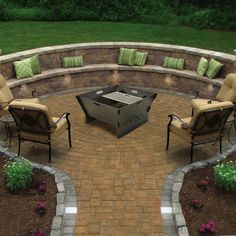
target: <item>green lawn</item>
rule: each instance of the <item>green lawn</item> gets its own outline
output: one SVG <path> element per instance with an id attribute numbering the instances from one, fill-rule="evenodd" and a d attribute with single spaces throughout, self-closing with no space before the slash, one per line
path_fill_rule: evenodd
<path id="1" fill-rule="evenodd" d="M 86 42 L 115 41 L 126 41 L 147 42 L 151 42 L 173 44 L 197 47 L 231 53 L 236 49 L 236 32 L 213 31 L 207 30 L 197 30 L 191 28 L 142 24 L 122 23 L 96 22 L 87 22 L 73 21 L 71 22 L 0 22 L 0 48 L 2 48 L 4 54 L 45 46 L 65 44 Z"/>

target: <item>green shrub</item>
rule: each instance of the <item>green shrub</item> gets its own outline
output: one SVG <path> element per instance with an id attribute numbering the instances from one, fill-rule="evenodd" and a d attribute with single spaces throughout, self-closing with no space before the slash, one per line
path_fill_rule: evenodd
<path id="1" fill-rule="evenodd" d="M 217 186 L 226 190 L 229 192 L 235 191 L 236 189 L 236 161 L 231 161 L 227 162 L 222 162 L 218 164 L 214 167 L 214 176 L 215 182 Z"/>
<path id="2" fill-rule="evenodd" d="M 4 0 L 0 0 L 0 20 L 8 20 L 9 18 L 8 10 L 6 2 Z"/>
<path id="3" fill-rule="evenodd" d="M 25 189 L 30 186 L 30 185 L 32 181 L 32 167 L 31 163 L 27 160 L 23 158 L 11 158 L 7 160 L 5 165 L 4 166 L 4 173 L 6 177 L 6 185 L 9 190 L 13 192 Z"/>

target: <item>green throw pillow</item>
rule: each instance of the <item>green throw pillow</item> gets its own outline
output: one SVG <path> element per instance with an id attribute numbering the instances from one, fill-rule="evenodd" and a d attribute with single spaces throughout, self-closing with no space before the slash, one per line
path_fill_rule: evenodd
<path id="1" fill-rule="evenodd" d="M 72 57 L 63 57 L 63 66 L 64 68 L 75 67 L 80 67 L 84 66 L 83 56 L 76 56 Z"/>
<path id="2" fill-rule="evenodd" d="M 31 61 L 31 66 L 33 74 L 39 74 L 41 73 L 41 69 L 38 56 L 36 55 L 34 56 L 33 56 L 29 58 Z"/>
<path id="3" fill-rule="evenodd" d="M 208 68 L 208 64 L 209 64 L 207 59 L 203 57 L 199 60 L 199 62 L 197 68 L 197 74 L 202 77 L 203 76 L 204 76 Z"/>
<path id="4" fill-rule="evenodd" d="M 120 47 L 120 52 L 118 58 L 118 64 L 123 65 L 128 65 L 133 66 L 135 61 L 137 49 L 121 48 Z"/>
<path id="5" fill-rule="evenodd" d="M 163 63 L 163 67 L 167 68 L 171 68 L 176 69 L 183 70 L 184 66 L 184 64 L 185 60 L 183 59 L 176 58 L 170 57 L 165 57 Z"/>
<path id="6" fill-rule="evenodd" d="M 31 59 L 29 58 L 27 59 L 25 59 L 21 61 L 18 61 L 14 62 L 14 65 L 17 79 L 25 78 L 30 77 L 34 76 L 33 75 L 33 72 L 31 66 Z"/>
<path id="7" fill-rule="evenodd" d="M 222 64 L 216 60 L 215 59 L 211 59 L 209 63 L 208 69 L 206 73 L 206 76 L 211 79 L 213 79 L 217 74 L 223 66 L 223 64 Z"/>
<path id="8" fill-rule="evenodd" d="M 134 65 L 140 66 L 144 66 L 147 58 L 148 52 L 141 52 L 137 51 L 136 54 Z"/>

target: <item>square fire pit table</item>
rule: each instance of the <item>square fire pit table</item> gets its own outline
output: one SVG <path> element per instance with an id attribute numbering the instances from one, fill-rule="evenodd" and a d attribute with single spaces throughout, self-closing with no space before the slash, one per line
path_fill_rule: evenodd
<path id="1" fill-rule="evenodd" d="M 148 113 L 150 109 L 151 105 L 157 94 L 152 92 L 139 90 L 137 89 L 116 85 L 116 86 L 107 87 L 94 91 L 76 96 L 76 97 L 82 108 L 86 116 L 86 123 L 97 119 L 101 121 L 109 124 L 115 128 L 117 137 L 119 138 L 123 136 L 146 122 L 148 119 Z"/>

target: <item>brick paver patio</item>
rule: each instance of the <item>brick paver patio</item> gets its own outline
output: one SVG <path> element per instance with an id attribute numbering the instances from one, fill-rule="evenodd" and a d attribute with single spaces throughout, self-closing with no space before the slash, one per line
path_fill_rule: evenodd
<path id="1" fill-rule="evenodd" d="M 50 107 L 53 115 L 59 115 L 66 111 L 71 112 L 72 133 L 73 149 L 68 148 L 67 135 L 63 135 L 53 144 L 52 165 L 66 171 L 72 178 L 76 188 L 78 204 L 78 214 L 75 232 L 77 236 L 94 235 L 110 236 L 163 235 L 163 225 L 160 212 L 160 194 L 165 178 L 174 168 L 188 164 L 190 148 L 185 142 L 171 135 L 169 152 L 165 152 L 167 115 L 174 112 L 183 117 L 191 114 L 190 98 L 167 93 L 159 93 L 151 108 L 149 115 L 149 122 L 120 139 L 113 134 L 109 126 L 96 121 L 90 124 L 84 124 L 84 114 L 75 97 L 76 93 L 70 93 L 50 97 L 41 101 Z M 47 163 L 48 157 L 47 146 L 38 144 L 26 143 L 22 144 L 22 155 L 31 160 L 37 162 Z M 205 159 L 218 151 L 218 146 L 208 145 L 196 147 L 194 154 L 195 160 Z M 14 139 L 10 150 L 16 151 L 18 143 Z"/>

